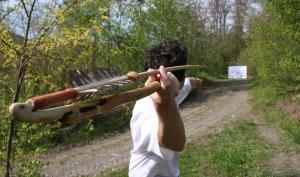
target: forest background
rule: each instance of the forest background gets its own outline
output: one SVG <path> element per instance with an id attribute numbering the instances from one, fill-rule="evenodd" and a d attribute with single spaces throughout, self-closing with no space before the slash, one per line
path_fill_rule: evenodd
<path id="1" fill-rule="evenodd" d="M 270 87 L 275 90 L 278 95 L 288 97 L 299 92 L 300 87 L 299 28 L 300 14 L 299 9 L 300 5 L 298 0 L 209 0 L 205 1 L 189 0 L 96 0 L 74 0 L 24 1 L 0 1 L 0 126 L 0 174 L 5 171 L 8 134 L 10 127 L 15 127 L 11 160 L 13 169 L 19 169 L 15 172 L 19 175 L 33 176 L 37 175 L 37 168 L 39 163 L 38 156 L 41 152 L 60 143 L 61 136 L 57 130 L 60 124 L 30 124 L 11 122 L 8 112 L 8 107 L 12 102 L 23 101 L 30 97 L 59 90 L 68 87 L 69 82 L 68 71 L 74 69 L 85 69 L 95 67 L 105 67 L 114 68 L 124 74 L 131 70 L 142 71 L 142 64 L 145 50 L 162 39 L 176 39 L 183 43 L 189 50 L 189 64 L 199 64 L 208 66 L 214 69 L 204 72 L 193 71 L 188 74 L 208 79 L 226 76 L 228 65 L 248 65 L 248 75 L 254 76 L 257 87 Z M 89 122 L 84 129 L 85 137 L 91 137 L 96 131 L 93 124 Z M 118 120 L 112 124 L 119 124 Z"/>

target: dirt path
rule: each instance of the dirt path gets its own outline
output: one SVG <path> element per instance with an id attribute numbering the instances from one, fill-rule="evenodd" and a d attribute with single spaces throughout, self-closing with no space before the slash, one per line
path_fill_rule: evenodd
<path id="1" fill-rule="evenodd" d="M 248 102 L 248 81 L 235 81 L 219 80 L 209 87 L 200 92 L 196 91 L 191 94 L 183 104 L 181 107 L 181 112 L 184 122 L 188 141 L 191 141 L 193 136 L 214 131 L 219 131 L 226 125 L 239 118 L 247 116 L 251 113 L 251 107 Z M 132 147 L 130 132 L 128 130 L 127 132 L 110 137 L 106 139 L 96 140 L 87 145 L 80 147 L 76 147 L 68 150 L 53 152 L 45 156 L 45 160 L 48 160 L 47 165 L 40 172 L 45 176 L 78 176 L 98 174 L 110 168 L 116 168 L 119 166 L 128 164 L 129 158 L 129 153 Z"/>

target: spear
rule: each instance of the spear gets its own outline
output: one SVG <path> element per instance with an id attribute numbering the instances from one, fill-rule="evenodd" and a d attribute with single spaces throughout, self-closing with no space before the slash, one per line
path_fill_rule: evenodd
<path id="1" fill-rule="evenodd" d="M 138 73 L 133 71 L 125 75 L 99 81 L 77 87 L 65 89 L 65 90 L 52 93 L 31 98 L 24 103 L 14 103 L 10 106 L 9 111 L 13 118 L 19 121 L 24 122 L 35 123 L 42 122 L 47 123 L 59 120 L 65 124 L 70 124 L 78 122 L 100 114 L 105 112 L 125 103 L 132 102 L 147 96 L 156 91 L 160 88 L 160 84 L 156 82 L 151 83 L 149 86 L 124 92 L 103 98 L 83 103 L 75 103 L 67 105 L 45 109 L 45 108 L 63 101 L 74 99 L 79 96 L 90 92 L 91 91 L 95 91 L 102 86 L 108 85 L 120 81 L 129 80 L 136 81 L 142 78 L 144 78 L 160 73 L 158 69 L 155 70 L 142 72 Z M 167 67 L 165 71 L 169 72 L 179 70 L 196 68 L 195 69 L 207 70 L 207 67 L 199 65 L 183 65 L 181 66 Z"/>

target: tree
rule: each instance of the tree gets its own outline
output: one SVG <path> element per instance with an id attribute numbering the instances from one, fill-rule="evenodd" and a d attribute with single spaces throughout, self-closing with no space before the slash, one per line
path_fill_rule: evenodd
<path id="1" fill-rule="evenodd" d="M 296 93 L 299 88 L 299 79 L 300 72 L 299 63 L 299 45 L 297 45 L 297 41 L 299 41 L 299 23 L 296 19 L 300 18 L 299 17 L 296 12 L 299 5 L 299 1 L 284 1 L 266 0 L 263 5 L 263 12 L 251 19 L 250 28 L 250 35 L 247 41 L 247 49 L 242 53 L 241 58 L 245 61 L 249 62 L 255 67 L 257 74 L 257 80 L 260 86 L 267 86 L 274 87 L 280 93 L 285 94 Z"/>
<path id="2" fill-rule="evenodd" d="M 55 25 L 58 23 L 59 15 L 58 15 L 51 21 L 47 18 L 41 23 L 36 19 L 38 18 L 34 13 L 38 4 L 36 0 L 29 2 L 21 1 L 20 3 L 12 4 L 12 6 L 5 6 L 6 9 L 0 10 L 6 12 L 6 13 L 1 16 L 2 22 L 8 26 L 11 26 L 12 21 L 8 20 L 10 15 L 19 15 L 20 18 L 14 19 L 19 22 L 15 29 L 17 31 L 23 32 L 23 36 L 22 44 L 15 44 L 8 35 L 2 35 L 5 34 L 11 34 L 10 29 L 3 27 L 1 29 L 1 34 L 0 38 L 1 44 L 1 53 L 5 53 L 5 59 L 7 63 L 11 63 L 11 65 L 15 65 L 19 62 L 19 66 L 13 69 L 17 69 L 17 81 L 15 86 L 13 102 L 17 102 L 22 94 L 21 89 L 24 88 L 24 78 L 30 62 L 34 58 L 38 55 L 40 46 L 44 43 L 49 34 Z M 10 160 L 12 140 L 13 135 L 16 122 L 13 119 L 10 124 L 9 133 L 7 152 L 6 171 L 6 176 L 10 176 Z M 62 12 L 66 12 L 73 6 L 78 2 L 76 1 L 66 4 L 62 4 Z M 12 54 L 7 55 L 7 51 L 5 51 L 6 48 L 14 52 L 10 53 Z M 43 24 L 42 26 L 37 26 L 33 27 L 35 23 L 36 24 Z M 6 78 L 10 80 L 12 78 Z"/>

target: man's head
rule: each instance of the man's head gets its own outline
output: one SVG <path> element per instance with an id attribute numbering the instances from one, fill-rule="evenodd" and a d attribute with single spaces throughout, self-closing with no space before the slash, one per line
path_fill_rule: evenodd
<path id="1" fill-rule="evenodd" d="M 145 58 L 144 67 L 145 70 L 152 69 L 157 69 L 162 65 L 166 67 L 168 67 L 180 65 L 185 65 L 187 62 L 187 48 L 185 47 L 177 41 L 173 40 L 163 40 L 163 41 L 157 44 L 150 49 L 147 53 Z M 178 70 L 180 71 L 176 71 L 172 72 L 176 77 L 179 81 L 183 81 L 185 76 L 185 70 Z"/>

